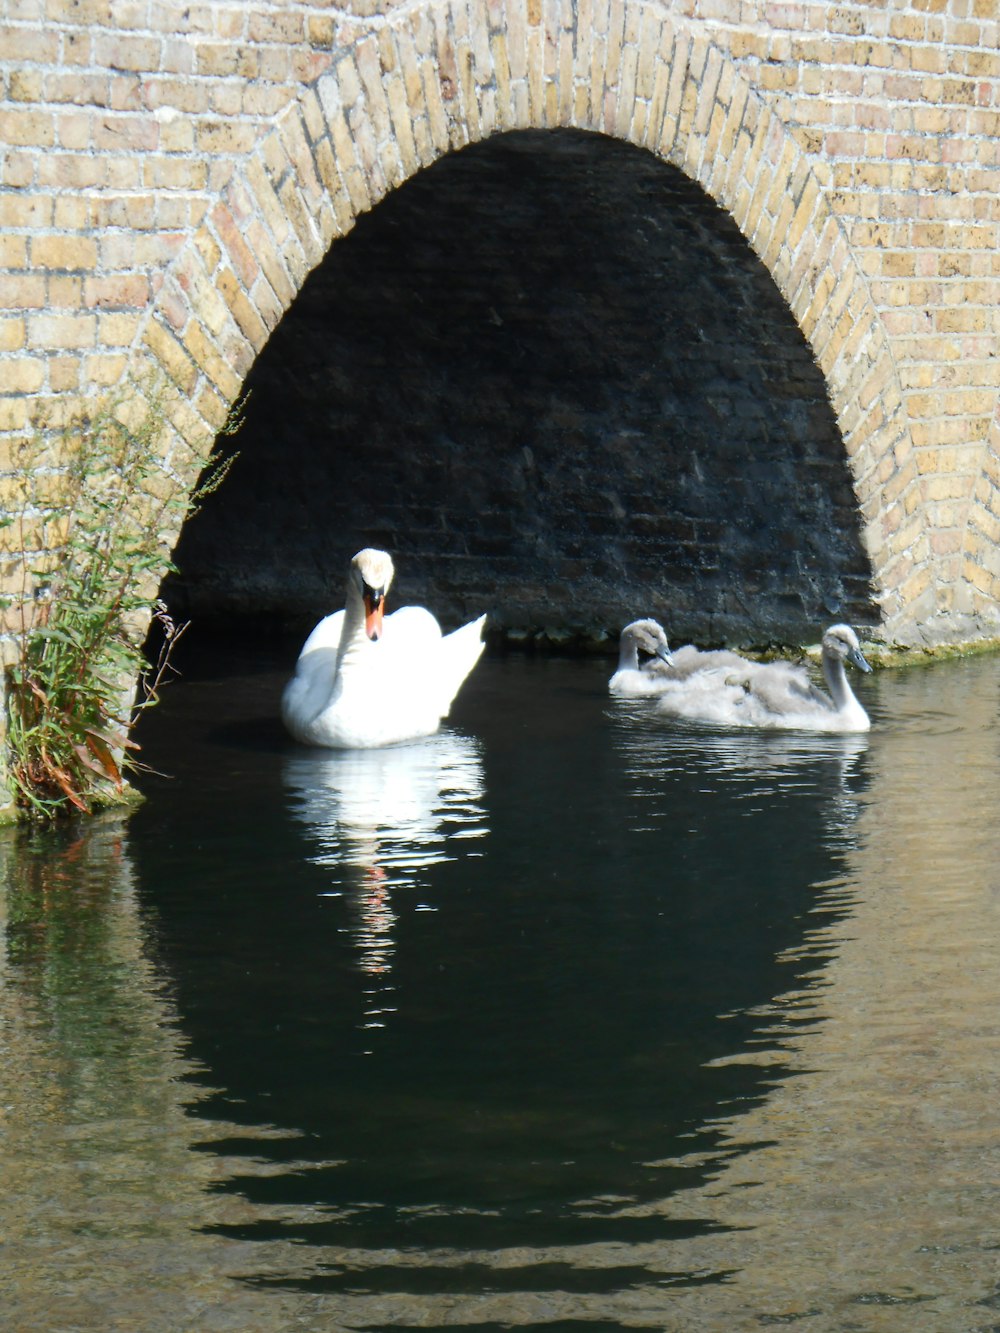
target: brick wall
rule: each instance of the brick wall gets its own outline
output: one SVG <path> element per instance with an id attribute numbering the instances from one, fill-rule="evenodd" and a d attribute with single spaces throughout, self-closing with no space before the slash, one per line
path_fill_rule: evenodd
<path id="1" fill-rule="evenodd" d="M 129 366 L 161 365 L 178 385 L 177 435 L 190 443 L 213 431 L 307 276 L 360 213 L 447 151 L 504 130 L 572 126 L 631 142 L 677 167 L 725 209 L 761 258 L 822 372 L 853 482 L 861 533 L 887 635 L 909 642 L 995 634 L 1000 602 L 997 383 L 999 29 L 993 0 L 924 0 L 918 4 L 781 4 L 726 0 L 656 5 L 641 2 L 377 5 L 179 3 L 162 0 L 5 0 L 0 30 L 3 81 L 0 108 L 0 476 L 8 469 L 17 439 L 36 422 L 64 419 L 81 400 L 119 381 Z M 19 561 L 8 552 L 0 574 L 7 588 L 20 586 Z M 40 513 L 36 542 L 49 540 Z"/>

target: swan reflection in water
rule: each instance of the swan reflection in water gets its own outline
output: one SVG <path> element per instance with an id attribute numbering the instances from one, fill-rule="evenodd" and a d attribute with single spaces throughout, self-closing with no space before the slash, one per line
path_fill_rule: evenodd
<path id="1" fill-rule="evenodd" d="M 798 731 L 710 730 L 698 724 L 652 715 L 647 701 L 618 703 L 611 712 L 617 748 L 622 755 L 632 795 L 641 798 L 661 795 L 663 779 L 671 774 L 701 771 L 710 785 L 737 788 L 732 794 L 747 804 L 747 814 L 766 800 L 823 782 L 830 796 L 825 825 L 831 838 L 845 833 L 857 817 L 859 804 L 856 783 L 871 738 L 864 732 L 837 733 Z"/>
<path id="2" fill-rule="evenodd" d="M 315 850 L 308 860 L 337 873 L 327 896 L 347 896 L 354 920 L 352 934 L 359 953 L 359 966 L 370 982 L 367 1026 L 382 1025 L 376 1000 L 385 998 L 395 948 L 392 891 L 426 887 L 428 868 L 459 856 L 459 844 L 488 834 L 484 801 L 484 778 L 479 743 L 467 736 L 445 731 L 405 745 L 367 750 L 302 750 L 289 755 L 284 767 L 285 784 L 292 797 L 292 815 L 308 828 Z"/>

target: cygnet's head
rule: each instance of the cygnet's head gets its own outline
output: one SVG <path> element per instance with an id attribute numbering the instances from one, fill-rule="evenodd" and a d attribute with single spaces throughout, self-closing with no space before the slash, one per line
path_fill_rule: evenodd
<path id="1" fill-rule="evenodd" d="M 666 635 L 659 623 L 651 619 L 645 619 L 632 622 L 624 627 L 621 633 L 621 646 L 632 645 L 640 652 L 652 657 L 657 657 L 669 665 L 674 664 L 670 654 Z"/>
<path id="2" fill-rule="evenodd" d="M 374 642 L 381 638 L 383 627 L 384 600 L 394 574 L 393 562 L 387 552 L 366 547 L 352 558 L 348 580 L 361 596 L 365 610 L 365 632 L 368 638 Z"/>
<path id="3" fill-rule="evenodd" d="M 871 672 L 871 668 L 861 651 L 860 642 L 854 630 L 846 624 L 836 624 L 827 629 L 823 637 L 822 646 L 824 651 L 842 661 L 846 660 L 863 672 Z"/>

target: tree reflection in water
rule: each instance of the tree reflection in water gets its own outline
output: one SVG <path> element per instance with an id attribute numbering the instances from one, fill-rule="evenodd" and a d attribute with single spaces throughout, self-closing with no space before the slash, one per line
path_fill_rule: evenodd
<path id="1" fill-rule="evenodd" d="M 232 1207 L 218 1208 L 210 1191 L 225 1161 L 193 1149 L 231 1134 L 231 1126 L 198 1118 L 197 1103 L 208 1094 L 201 1068 L 188 1057 L 167 982 L 148 957 L 152 922 L 139 910 L 125 816 L 110 815 L 46 830 L 0 829 L 0 1107 L 0 1177 L 3 1181 L 3 1244 L 0 1254 L 6 1328 L 16 1329 L 215 1328 L 218 1310 L 245 1311 L 247 1328 L 268 1327 L 253 1314 L 260 1301 L 231 1284 L 236 1272 L 220 1242 L 202 1232 L 205 1225 L 234 1215 Z M 262 1139 L 285 1133 L 265 1125 L 257 1128 Z"/>

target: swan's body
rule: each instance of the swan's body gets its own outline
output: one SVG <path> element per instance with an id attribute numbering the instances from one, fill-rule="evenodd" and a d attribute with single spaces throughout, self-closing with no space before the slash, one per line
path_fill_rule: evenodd
<path id="1" fill-rule="evenodd" d="M 701 650 L 689 644 L 675 650 L 671 650 L 672 666 L 663 673 L 665 680 L 684 680 L 696 673 L 720 667 L 737 666 L 748 661 L 735 651 L 725 649 Z"/>
<path id="2" fill-rule="evenodd" d="M 872 670 L 862 654 L 856 634 L 848 625 L 834 625 L 825 632 L 822 642 L 821 663 L 829 694 L 814 686 L 806 669 L 786 662 L 757 663 L 732 654 L 736 661 L 699 671 L 660 690 L 659 708 L 670 715 L 729 726 L 835 732 L 867 731 L 871 725 L 867 713 L 853 694 L 844 669 L 845 660 L 866 673 Z"/>
<path id="3" fill-rule="evenodd" d="M 484 616 L 445 636 L 433 614 L 421 607 L 405 607 L 384 617 L 384 599 L 395 570 L 386 552 L 366 549 L 354 556 L 349 569 L 345 608 L 321 620 L 308 637 L 298 659 L 295 675 L 284 688 L 281 711 L 284 723 L 294 737 L 307 745 L 348 749 L 384 746 L 433 734 L 448 713 L 457 692 L 483 651 Z"/>
<path id="4" fill-rule="evenodd" d="M 744 664 L 746 660 L 730 650 L 700 650 L 690 644 L 670 651 L 664 630 L 656 620 L 645 619 L 632 622 L 624 627 L 620 636 L 618 665 L 609 682 L 609 691 L 614 694 L 632 697 L 658 695 L 672 682 L 684 680 L 695 673 L 716 667 Z"/>

